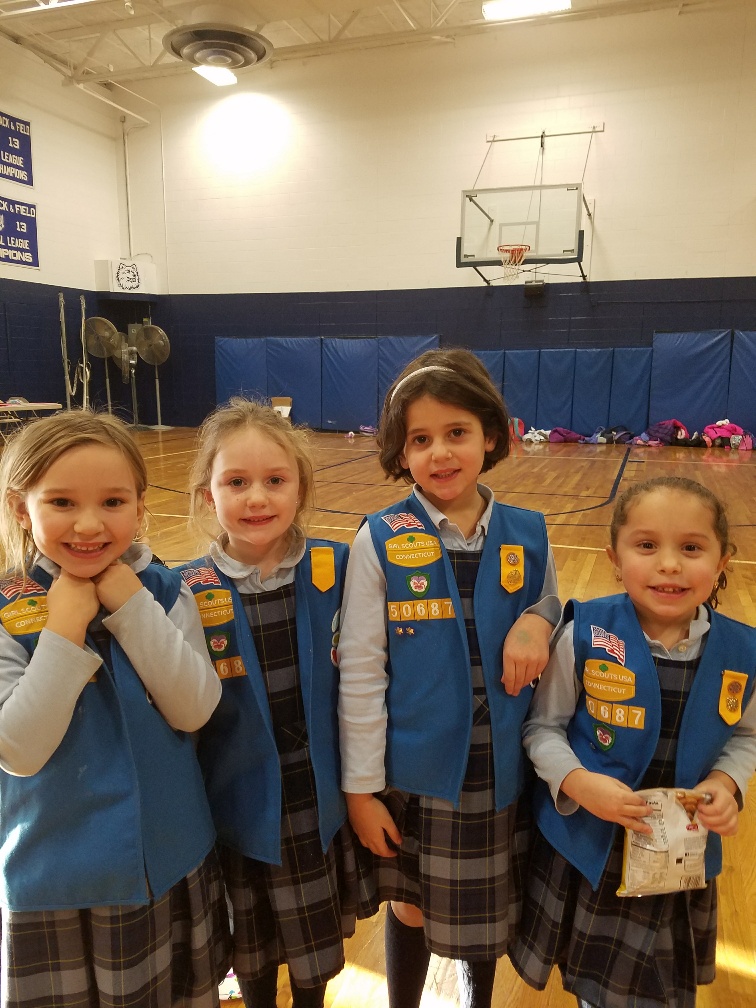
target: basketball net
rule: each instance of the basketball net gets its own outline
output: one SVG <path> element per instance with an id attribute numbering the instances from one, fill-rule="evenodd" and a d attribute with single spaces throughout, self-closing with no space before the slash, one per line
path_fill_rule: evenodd
<path id="1" fill-rule="evenodd" d="M 520 244 L 518 245 L 498 245 L 497 250 L 502 259 L 502 264 L 504 268 L 504 279 L 510 280 L 516 277 L 521 271 L 522 264 L 531 247 L 527 244 Z"/>

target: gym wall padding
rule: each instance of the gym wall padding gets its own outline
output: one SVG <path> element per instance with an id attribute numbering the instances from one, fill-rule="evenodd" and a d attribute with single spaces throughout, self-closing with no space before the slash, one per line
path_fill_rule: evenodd
<path id="1" fill-rule="evenodd" d="M 727 419 L 752 433 L 756 431 L 756 332 L 735 330 L 733 338 L 728 402 L 725 416 L 715 419 Z"/>
<path id="2" fill-rule="evenodd" d="M 504 350 L 474 350 L 473 352 L 478 359 L 483 363 L 487 370 L 496 389 L 502 391 L 503 387 L 504 365 Z"/>
<path id="3" fill-rule="evenodd" d="M 562 350 L 540 350 L 540 363 L 539 368 L 536 428 L 549 430 L 556 426 L 571 428 L 575 363 L 575 350 L 568 349 Z"/>
<path id="4" fill-rule="evenodd" d="M 538 389 L 538 381 L 540 354 L 539 350 L 505 350 L 503 393 L 508 412 L 511 417 L 518 417 L 523 420 L 526 430 L 535 426 Z"/>
<path id="5" fill-rule="evenodd" d="M 240 395 L 254 399 L 264 400 L 268 396 L 267 387 L 266 340 L 261 338 L 246 339 L 216 338 L 215 353 L 216 404 L 226 403 L 233 395 Z"/>
<path id="6" fill-rule="evenodd" d="M 652 357 L 652 350 L 648 348 L 630 348 L 624 347 L 613 349 L 611 387 L 608 426 L 624 425 L 634 434 L 638 435 L 645 431 L 649 424 L 649 397 Z"/>
<path id="7" fill-rule="evenodd" d="M 265 340 L 267 352 L 268 396 L 292 396 L 292 410 L 291 415 L 293 422 L 320 429 L 322 425 L 321 402 L 321 340 L 317 338 L 269 338 Z"/>
<path id="8" fill-rule="evenodd" d="M 439 335 L 429 335 L 427 336 L 387 336 L 378 338 L 378 391 L 377 412 L 380 417 L 388 389 L 407 364 L 425 352 L 432 349 L 437 349 L 439 345 Z"/>
<path id="9" fill-rule="evenodd" d="M 572 417 L 569 429 L 584 434 L 592 434 L 597 428 L 609 426 L 609 412 L 613 359 L 613 351 L 609 349 L 578 349 L 575 353 L 575 365 L 572 404 Z"/>
<path id="10" fill-rule="evenodd" d="M 322 342 L 322 428 L 326 430 L 347 431 L 358 431 L 361 425 L 375 426 L 377 422 L 378 380 L 378 341 L 373 338 L 324 338 Z"/>
<path id="11" fill-rule="evenodd" d="M 666 419 L 676 419 L 682 422 L 691 434 L 727 416 L 731 346 L 731 329 L 692 332 L 654 333 L 649 406 L 649 422 L 653 424 Z"/>

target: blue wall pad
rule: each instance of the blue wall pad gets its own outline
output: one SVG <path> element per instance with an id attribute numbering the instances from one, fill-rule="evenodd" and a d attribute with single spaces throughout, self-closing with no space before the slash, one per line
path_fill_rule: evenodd
<path id="1" fill-rule="evenodd" d="M 570 349 L 540 351 L 536 428 L 549 430 L 556 426 L 570 428 L 572 421 L 572 403 L 575 363 L 575 351 Z"/>
<path id="2" fill-rule="evenodd" d="M 222 337 L 215 340 L 216 403 L 221 404 L 227 402 L 233 395 L 240 395 L 254 399 L 263 400 L 267 398 L 267 373 L 265 339 L 235 339 Z"/>
<path id="3" fill-rule="evenodd" d="M 637 436 L 649 427 L 649 395 L 651 375 L 652 350 L 648 348 L 625 348 L 613 349 L 611 388 L 608 426 L 624 425 Z"/>
<path id="4" fill-rule="evenodd" d="M 487 369 L 494 385 L 500 392 L 503 388 L 504 364 L 504 350 L 473 350 L 474 353 L 484 365 Z"/>
<path id="5" fill-rule="evenodd" d="M 729 391 L 726 418 L 752 433 L 756 432 L 756 331 L 739 331 L 734 332 L 732 351 Z"/>
<path id="6" fill-rule="evenodd" d="M 439 338 L 436 334 L 427 336 L 387 336 L 378 338 L 378 415 L 380 416 L 388 389 L 404 367 L 425 351 L 438 348 Z"/>
<path id="7" fill-rule="evenodd" d="M 361 425 L 377 426 L 378 378 L 378 341 L 373 338 L 324 338 L 322 342 L 322 426 L 325 430 L 348 431 L 358 431 Z"/>
<path id="8" fill-rule="evenodd" d="M 649 418 L 651 424 L 667 419 L 677 419 L 685 425 L 691 435 L 696 431 L 700 432 L 704 427 L 726 417 L 728 397 L 731 348 L 731 330 L 707 330 L 698 332 L 654 333 L 650 391 Z"/>
<path id="9" fill-rule="evenodd" d="M 503 393 L 509 416 L 521 418 L 524 422 L 526 430 L 535 426 L 537 406 L 539 363 L 540 355 L 538 350 L 506 350 L 505 355 Z"/>
<path id="10" fill-rule="evenodd" d="M 578 349 L 575 353 L 575 366 L 573 394 L 571 429 L 582 434 L 592 435 L 597 428 L 609 426 L 609 408 L 611 389 L 613 354 L 612 349 Z"/>
<path id="11" fill-rule="evenodd" d="M 293 423 L 306 424 L 314 428 L 321 428 L 321 340 L 306 338 L 267 338 L 266 342 L 267 356 L 268 396 L 292 396 L 292 415 Z"/>

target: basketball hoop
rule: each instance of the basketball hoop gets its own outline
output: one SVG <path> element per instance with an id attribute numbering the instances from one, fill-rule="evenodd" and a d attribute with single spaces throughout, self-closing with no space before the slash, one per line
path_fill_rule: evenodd
<path id="1" fill-rule="evenodd" d="M 506 279 L 511 279 L 515 277 L 520 273 L 522 264 L 527 254 L 530 250 L 531 246 L 527 244 L 521 244 L 517 245 L 498 245 L 497 250 L 502 259 L 502 264 L 504 268 L 504 275 Z"/>

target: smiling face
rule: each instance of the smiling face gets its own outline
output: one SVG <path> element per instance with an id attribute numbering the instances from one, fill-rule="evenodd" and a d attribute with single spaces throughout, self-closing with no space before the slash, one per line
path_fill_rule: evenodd
<path id="1" fill-rule="evenodd" d="M 264 577 L 284 558 L 288 547 L 288 534 L 296 515 L 300 488 L 297 460 L 274 440 L 255 428 L 246 428 L 232 435 L 223 442 L 213 461 L 210 486 L 205 493 L 206 502 L 215 510 L 218 522 L 228 536 L 226 551 L 232 558 L 259 567 Z"/>
<path id="2" fill-rule="evenodd" d="M 478 417 L 464 409 L 425 395 L 408 404 L 405 417 L 406 431 L 405 447 L 400 457 L 401 464 L 406 467 L 427 498 L 445 515 L 451 507 L 456 510 L 472 505 L 478 500 L 477 481 L 483 467 L 486 452 L 493 449 L 496 439 L 486 437 Z"/>
<path id="3" fill-rule="evenodd" d="M 26 529 L 31 531 L 36 549 L 70 574 L 83 578 L 95 577 L 123 554 L 135 538 L 144 513 L 143 495 L 137 491 L 136 476 L 125 456 L 116 448 L 93 443 L 81 445 L 64 452 L 46 471 L 29 491 L 16 497 L 13 506 L 17 520 Z"/>
<path id="4" fill-rule="evenodd" d="M 730 559 L 730 554 L 722 555 L 722 547 L 715 531 L 712 511 L 701 498 L 684 491 L 661 488 L 640 495 L 629 507 L 625 522 L 618 530 L 616 548 L 608 548 L 607 553 L 619 574 L 634 605 L 642 628 L 653 639 L 661 640 L 667 647 L 684 638 L 698 606 L 709 598 L 715 581 Z"/>

